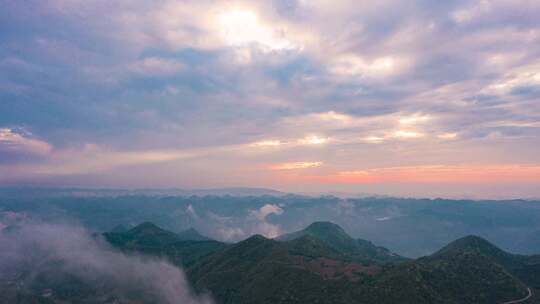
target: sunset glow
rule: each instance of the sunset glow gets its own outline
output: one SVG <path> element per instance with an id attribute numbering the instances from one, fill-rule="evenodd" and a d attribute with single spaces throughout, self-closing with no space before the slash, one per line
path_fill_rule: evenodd
<path id="1" fill-rule="evenodd" d="M 322 183 L 343 183 L 347 184 L 380 183 L 420 183 L 424 184 L 451 183 L 483 183 L 487 184 L 495 182 L 500 183 L 540 183 L 540 165 L 493 165 L 451 166 L 439 165 L 437 166 L 424 166 L 402 167 L 381 168 L 356 171 L 341 171 L 334 174 L 317 176 L 305 176 L 301 178 Z"/>
<path id="2" fill-rule="evenodd" d="M 328 140 L 327 138 L 321 137 L 320 137 L 313 135 L 314 136 L 309 136 L 303 139 L 302 139 L 298 141 L 302 144 L 319 145 L 326 143 Z"/>
<path id="3" fill-rule="evenodd" d="M 373 1 L 343 0 L 0 0 L 0 303 L 64 303 L 173 304 L 386 303 L 390 304 L 443 303 L 540 303 L 540 128 L 540 0 L 395 0 Z"/>
<path id="4" fill-rule="evenodd" d="M 262 141 L 256 142 L 252 144 L 253 146 L 266 147 L 274 147 L 279 146 L 283 144 L 281 141 L 277 140 L 266 140 Z"/>
<path id="5" fill-rule="evenodd" d="M 273 170 L 288 170 L 303 169 L 314 168 L 322 166 L 323 162 L 294 162 L 290 163 L 280 163 L 271 165 L 269 168 Z"/>
<path id="6" fill-rule="evenodd" d="M 150 187 L 167 188 L 264 187 L 287 191 L 359 191 L 419 196 L 436 194 L 442 196 L 460 195 L 464 188 L 480 197 L 490 197 L 494 188 L 503 197 L 540 197 L 537 166 L 540 162 L 540 13 L 539 1 L 422 1 L 411 3 L 393 0 L 380 2 L 328 1 L 207 1 L 109 2 L 52 0 L 48 1 L 10 1 L 3 6 L 0 55 L 0 186 Z M 454 187 L 458 184 L 482 184 L 486 187 Z"/>

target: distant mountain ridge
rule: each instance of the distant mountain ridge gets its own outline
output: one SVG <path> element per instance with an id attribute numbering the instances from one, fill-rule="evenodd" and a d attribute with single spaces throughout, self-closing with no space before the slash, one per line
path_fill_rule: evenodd
<path id="1" fill-rule="evenodd" d="M 283 196 L 289 193 L 267 188 L 245 187 L 210 188 L 196 189 L 166 188 L 114 189 L 116 188 L 46 188 L 22 187 L 4 188 L 0 187 L 0 197 L 63 197 L 67 196 L 80 197 L 100 197 L 136 195 L 165 196 L 236 196 L 240 197 L 249 196 Z"/>
<path id="2" fill-rule="evenodd" d="M 466 234 L 479 235 L 514 253 L 534 254 L 540 251 L 540 202 L 524 201 L 469 201 L 392 198 L 370 198 L 342 199 L 330 196 L 311 197 L 288 194 L 272 196 L 191 195 L 168 193 L 163 188 L 157 192 L 113 192 L 117 190 L 75 189 L 51 193 L 54 189 L 17 188 L 11 191 L 6 199 L 0 187 L 0 217 L 7 212 L 27 213 L 48 219 L 68 217 L 78 221 L 91 231 L 109 231 L 117 225 L 131 226 L 144 221 L 151 221 L 174 232 L 182 231 L 192 226 L 212 234 L 216 238 L 222 238 L 235 242 L 246 236 L 246 232 L 253 231 L 251 222 L 246 221 L 246 216 L 268 204 L 279 207 L 283 213 L 270 215 L 269 220 L 283 231 L 289 232 L 299 230 L 298 220 L 307 225 L 314 221 L 323 219 L 342 225 L 354 236 L 363 238 L 407 257 L 420 257 L 431 253 L 452 241 Z M 216 221 L 215 215 L 230 218 L 227 224 Z M 221 229 L 229 229 L 224 224 L 238 230 L 227 236 Z"/>

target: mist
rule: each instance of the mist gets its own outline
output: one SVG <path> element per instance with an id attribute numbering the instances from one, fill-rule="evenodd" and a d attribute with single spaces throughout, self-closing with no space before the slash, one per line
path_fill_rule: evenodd
<path id="1" fill-rule="evenodd" d="M 184 274 L 181 269 L 164 260 L 137 255 L 127 255 L 115 250 L 98 236 L 92 234 L 81 226 L 61 223 L 46 223 L 19 216 L 0 218 L 0 283 L 3 287 L 7 287 L 8 293 L 2 296 L 4 303 L 13 303 L 15 298 L 37 299 L 42 298 L 62 299 L 68 293 L 73 298 L 74 289 L 79 303 L 90 303 L 98 301 L 104 303 L 206 304 L 213 303 L 208 296 L 197 296 L 191 290 Z"/>

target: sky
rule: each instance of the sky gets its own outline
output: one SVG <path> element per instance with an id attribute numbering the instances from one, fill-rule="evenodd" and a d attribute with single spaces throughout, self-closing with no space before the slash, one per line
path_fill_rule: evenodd
<path id="1" fill-rule="evenodd" d="M 409 196 L 470 197 L 540 197 L 540 17 L 540 2 L 535 0 L 430 1 L 276 0 L 263 1 L 81 0 L 0 0 L 0 186 L 25 185 L 55 187 L 170 188 L 264 187 L 297 192 L 343 191 Z"/>

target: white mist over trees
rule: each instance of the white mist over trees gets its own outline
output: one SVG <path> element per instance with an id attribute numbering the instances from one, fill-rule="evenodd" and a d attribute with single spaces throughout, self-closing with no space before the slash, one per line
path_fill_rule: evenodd
<path id="1" fill-rule="evenodd" d="M 139 303 L 174 304 L 209 304 L 213 302 L 207 297 L 192 294 L 182 270 L 166 261 L 134 255 L 126 255 L 113 249 L 98 237 L 92 235 L 85 229 L 74 225 L 41 223 L 27 218 L 16 217 L 17 221 L 15 225 L 4 218 L 0 220 L 0 284 L 7 285 L 23 278 L 23 283 L 15 287 L 19 293 L 38 292 L 40 296 L 60 296 L 66 283 L 78 290 L 85 301 L 105 300 L 112 303 L 130 303 L 135 300 Z M 2 297 L 14 296 L 15 292 Z"/>

